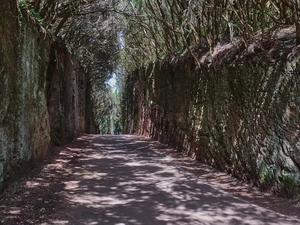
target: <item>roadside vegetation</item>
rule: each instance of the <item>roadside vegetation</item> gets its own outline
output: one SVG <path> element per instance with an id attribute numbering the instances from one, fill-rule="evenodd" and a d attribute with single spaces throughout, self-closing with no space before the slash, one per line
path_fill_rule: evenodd
<path id="1" fill-rule="evenodd" d="M 300 44 L 300 0 L 200 0 L 105 0 L 101 1 L 93 0 L 19 0 L 19 6 L 27 8 L 31 15 L 58 39 L 65 43 L 73 54 L 77 57 L 88 74 L 92 83 L 95 109 L 100 121 L 106 121 L 111 111 L 110 108 L 117 103 L 112 103 L 113 95 L 108 89 L 106 82 L 110 79 L 113 72 L 124 77 L 139 68 L 151 62 L 169 57 L 179 56 L 187 52 L 193 57 L 199 68 L 201 63 L 197 57 L 197 51 L 204 49 L 212 52 L 217 45 L 232 42 L 237 39 L 242 40 L 242 48 L 247 49 L 249 43 L 255 42 L 262 50 L 271 48 L 276 34 L 281 28 L 288 26 L 295 30 L 294 37 L 295 45 Z M 119 88 L 124 87 L 125 78 L 119 78 Z M 123 90 L 119 90 L 117 94 L 121 94 Z"/>

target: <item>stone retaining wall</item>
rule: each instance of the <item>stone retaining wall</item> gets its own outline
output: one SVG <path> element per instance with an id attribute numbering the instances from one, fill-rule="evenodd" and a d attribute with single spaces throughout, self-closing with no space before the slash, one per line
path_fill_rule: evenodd
<path id="1" fill-rule="evenodd" d="M 127 93 L 124 122 L 124 132 L 131 133 L 138 133 L 152 137 L 185 152 L 203 162 L 218 168 L 246 181 L 251 182 L 265 189 L 290 197 L 299 192 L 300 158 L 300 46 L 296 47 L 292 38 L 287 34 L 279 37 L 273 48 L 268 50 L 262 50 L 255 45 L 251 51 L 242 50 L 235 46 L 224 46 L 210 56 L 207 52 L 199 53 L 199 58 L 203 63 L 201 68 L 196 70 L 193 57 L 184 56 L 149 65 L 145 68 L 138 70 L 127 79 Z"/>

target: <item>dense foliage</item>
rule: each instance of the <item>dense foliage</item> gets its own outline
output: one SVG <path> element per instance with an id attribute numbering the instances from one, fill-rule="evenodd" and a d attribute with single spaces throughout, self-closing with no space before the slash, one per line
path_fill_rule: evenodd
<path id="1" fill-rule="evenodd" d="M 94 93 L 93 96 L 101 96 L 103 102 L 112 102 L 103 99 L 111 98 L 106 89 L 105 82 L 116 69 L 123 68 L 122 74 L 130 73 L 136 69 L 150 62 L 167 57 L 180 55 L 187 52 L 194 57 L 196 64 L 201 66 L 195 50 L 200 48 L 212 51 L 217 45 L 239 39 L 243 41 L 242 47 L 246 49 L 250 42 L 256 42 L 263 50 L 272 46 L 276 32 L 283 26 L 290 26 L 295 28 L 295 44 L 300 44 L 300 0 L 294 0 L 154 0 L 19 0 L 20 4 L 27 6 L 29 11 L 55 36 L 61 38 L 78 58 L 89 74 L 94 87 L 94 92 L 105 90 L 102 94 Z M 99 112 L 109 111 L 110 105 L 101 104 L 100 108 L 94 109 Z"/>
<path id="2" fill-rule="evenodd" d="M 185 51 L 189 51 L 194 57 L 198 64 L 200 64 L 194 54 L 192 46 L 196 46 L 213 50 L 218 43 L 230 42 L 237 38 L 242 39 L 246 48 L 250 41 L 259 41 L 262 48 L 269 47 L 272 45 L 274 35 L 281 26 L 288 25 L 296 27 L 295 41 L 300 44 L 300 0 L 207 0 L 203 1 L 189 0 L 123 0 L 125 13 L 123 15 L 125 19 L 124 30 L 123 34 L 125 45 L 125 51 L 123 55 L 123 59 L 130 56 L 132 60 L 131 63 L 132 67 L 138 67 L 148 61 L 151 61 L 172 55 L 178 55 Z M 254 40 L 254 36 L 258 33 L 262 33 L 259 40 Z M 128 59 L 124 65 L 128 65 Z"/>
<path id="3" fill-rule="evenodd" d="M 185 50 L 192 52 L 192 46 L 199 46 L 212 49 L 219 43 L 232 41 L 236 38 L 241 38 L 246 46 L 259 31 L 261 35 L 262 46 L 269 46 L 276 31 L 283 25 L 293 25 L 296 29 L 295 39 L 300 45 L 300 0 L 207 0 L 203 1 L 189 0 L 81 0 L 19 0 L 31 5 L 31 11 L 37 12 L 44 25 L 56 36 L 61 37 L 78 56 L 86 68 L 93 70 L 102 70 L 106 72 L 113 69 L 120 49 L 123 49 L 122 65 L 126 67 L 130 64 L 134 67 L 138 67 L 149 60 L 154 60 L 180 53 Z M 122 47 L 118 38 L 122 39 Z"/>
<path id="4" fill-rule="evenodd" d="M 88 75 L 91 85 L 91 95 L 93 103 L 94 113 L 97 118 L 96 124 L 102 127 L 102 131 L 106 130 L 110 132 L 110 127 L 103 127 L 103 121 L 106 121 L 110 116 L 113 106 L 112 92 L 105 82 L 110 78 L 115 68 L 115 63 L 118 56 L 118 42 L 119 32 L 117 20 L 115 18 L 114 12 L 119 2 L 115 1 L 78 0 L 19 0 L 19 5 L 28 10 L 30 14 L 60 41 L 64 42 L 81 63 Z"/>

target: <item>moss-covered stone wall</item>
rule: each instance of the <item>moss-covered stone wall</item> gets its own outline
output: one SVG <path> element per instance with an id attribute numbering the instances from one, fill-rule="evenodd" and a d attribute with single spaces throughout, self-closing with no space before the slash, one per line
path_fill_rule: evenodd
<path id="1" fill-rule="evenodd" d="M 187 56 L 179 57 L 152 64 L 138 71 L 128 78 L 127 86 L 127 97 L 125 103 L 124 132 L 148 135 L 187 153 L 196 159 L 225 171 L 241 179 L 255 184 L 265 189 L 287 196 L 292 196 L 300 191 L 300 82 L 300 46 L 297 47 L 289 36 L 284 36 L 275 43 L 274 49 L 263 50 L 256 46 L 251 51 L 241 50 L 234 46 L 223 46 L 211 55 L 206 52 L 199 55 L 199 60 L 205 58 L 200 69 L 195 69 L 194 58 Z"/>
<path id="2" fill-rule="evenodd" d="M 0 0 L 0 125 L 0 189 L 4 182 L 13 178 L 38 160 L 46 156 L 52 144 L 62 144 L 71 140 L 77 135 L 91 129 L 84 123 L 89 113 L 85 108 L 87 96 L 87 76 L 65 46 L 56 41 L 23 9 L 18 9 L 16 0 L 4 1 Z"/>
<path id="3" fill-rule="evenodd" d="M 55 144 L 60 145 L 69 141 L 79 134 L 85 131 L 85 114 L 87 86 L 87 76 L 76 60 L 64 45 L 55 42 L 51 44 L 51 50 L 50 61 L 48 66 L 47 81 L 47 105 L 50 118 L 51 137 Z"/>

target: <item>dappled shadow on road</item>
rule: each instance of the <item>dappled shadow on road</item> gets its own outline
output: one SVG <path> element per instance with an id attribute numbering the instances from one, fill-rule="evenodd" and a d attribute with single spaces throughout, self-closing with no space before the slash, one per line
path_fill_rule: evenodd
<path id="1" fill-rule="evenodd" d="M 70 155 L 65 157 L 62 155 L 58 156 L 60 152 L 65 147 L 57 147 L 52 149 L 53 153 L 51 156 L 44 161 L 40 163 L 31 171 L 25 174 L 16 181 L 8 185 L 4 192 L 0 194 L 0 224 L 19 224 L 17 225 L 26 224 L 40 224 L 48 219 L 56 211 L 63 209 L 64 201 L 64 197 L 61 195 L 64 185 L 61 181 L 65 179 L 66 176 L 70 176 L 68 166 Z"/>
<path id="2" fill-rule="evenodd" d="M 276 196 L 271 193 L 266 191 L 262 191 L 257 187 L 252 184 L 247 183 L 240 180 L 200 162 L 192 159 L 186 155 L 171 148 L 165 145 L 162 145 L 158 143 L 153 142 L 150 144 L 154 146 L 152 149 L 157 152 L 164 155 L 168 158 L 175 164 L 183 169 L 188 171 L 207 182 L 216 186 L 217 187 L 227 191 L 234 195 L 239 197 L 259 206 L 270 209 L 283 214 L 300 218 L 300 203 L 299 198 L 289 199 L 282 197 Z"/>
<path id="3" fill-rule="evenodd" d="M 58 149 L 54 149 L 57 153 L 56 157 L 49 158 L 44 166 L 38 167 L 30 174 L 10 185 L 4 193 L 0 195 L 0 224 L 82 224 L 90 225 L 94 224 L 125 225 L 157 225 L 164 224 L 168 225 L 229 224 L 286 224 L 300 224 L 299 221 L 277 214 L 262 207 L 257 207 L 237 198 L 226 192 L 218 190 L 206 181 L 221 180 L 230 190 L 240 186 L 228 181 L 225 175 L 203 165 L 195 165 L 196 162 L 191 160 L 164 146 L 145 138 L 136 136 L 107 136 L 85 135 L 73 142 Z M 250 197 L 254 194 L 249 192 Z"/>
<path id="4" fill-rule="evenodd" d="M 60 168 L 65 177 L 60 195 L 63 199 L 66 209 L 56 213 L 52 218 L 48 219 L 47 224 L 112 224 L 116 225 L 127 224 L 141 225 L 152 224 L 178 224 L 182 225 L 193 224 L 233 224 L 299 224 L 299 222 L 263 208 L 254 206 L 212 186 L 173 163 L 171 159 L 160 154 L 159 145 L 141 137 L 133 136 L 97 136 L 87 135 L 78 140 L 86 143 L 84 148 L 71 147 L 61 152 L 62 158 L 56 160 L 67 160 L 62 156 L 73 155 L 67 161 L 71 166 L 67 168 Z"/>

